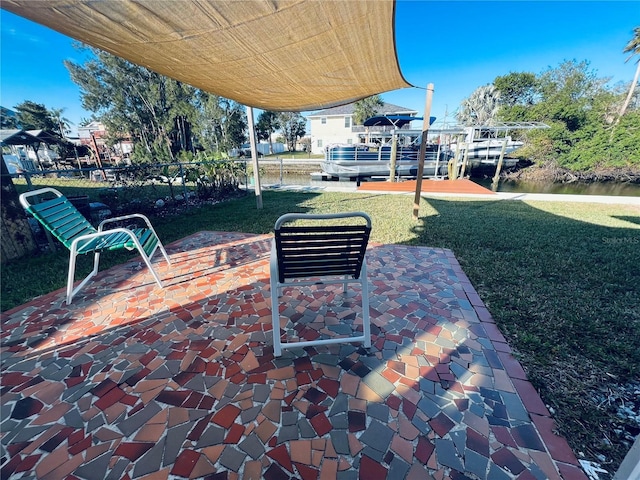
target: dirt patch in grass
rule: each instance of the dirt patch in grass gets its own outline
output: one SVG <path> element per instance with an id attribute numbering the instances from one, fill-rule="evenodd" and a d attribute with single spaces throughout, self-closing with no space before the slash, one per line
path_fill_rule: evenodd
<path id="1" fill-rule="evenodd" d="M 640 381 L 620 378 L 608 372 L 581 356 L 570 356 L 563 359 L 554 359 L 550 365 L 541 366 L 530 363 L 521 358 L 529 378 L 539 391 L 556 422 L 557 427 L 569 441 L 578 459 L 584 459 L 599 463 L 611 476 L 601 475 L 601 480 L 611 479 L 640 432 Z"/>

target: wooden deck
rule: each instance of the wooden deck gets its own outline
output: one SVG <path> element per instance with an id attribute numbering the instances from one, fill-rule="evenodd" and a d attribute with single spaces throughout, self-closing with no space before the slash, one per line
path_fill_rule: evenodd
<path id="1" fill-rule="evenodd" d="M 421 188 L 421 192 L 426 193 L 468 194 L 485 194 L 494 195 L 494 192 L 467 179 L 447 180 L 435 180 L 423 179 Z M 358 188 L 358 191 L 378 191 L 401 192 L 415 192 L 416 188 L 416 180 L 404 180 L 406 181 L 394 182 L 383 181 L 373 182 L 362 182 Z"/>

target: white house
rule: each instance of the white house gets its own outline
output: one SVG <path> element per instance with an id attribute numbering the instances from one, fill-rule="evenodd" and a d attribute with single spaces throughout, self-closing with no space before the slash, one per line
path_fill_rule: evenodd
<path id="1" fill-rule="evenodd" d="M 349 144 L 361 143 L 365 141 L 367 133 L 364 125 L 353 125 L 354 107 L 354 103 L 331 108 L 311 113 L 307 117 L 310 123 L 310 129 L 312 153 L 317 154 L 322 154 L 327 145 L 336 143 Z M 418 112 L 408 108 L 386 103 L 378 109 L 377 115 L 401 115 L 416 116 Z"/>

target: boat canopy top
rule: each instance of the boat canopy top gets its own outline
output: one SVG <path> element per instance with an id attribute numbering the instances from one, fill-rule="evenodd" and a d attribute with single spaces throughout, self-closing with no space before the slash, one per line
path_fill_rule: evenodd
<path id="1" fill-rule="evenodd" d="M 387 115 L 383 116 L 377 116 L 371 117 L 364 122 L 363 126 L 393 126 L 396 128 L 401 128 L 412 121 L 419 120 L 423 120 L 423 117 L 419 117 L 404 115 Z M 437 117 L 430 117 L 430 125 L 434 123 Z"/>

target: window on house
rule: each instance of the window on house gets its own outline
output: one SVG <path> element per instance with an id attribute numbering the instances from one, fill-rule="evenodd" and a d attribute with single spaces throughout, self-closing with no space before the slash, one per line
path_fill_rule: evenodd
<path id="1" fill-rule="evenodd" d="M 317 147 L 322 148 L 323 144 L 323 143 L 322 139 L 318 139 L 317 142 Z"/>
<path id="2" fill-rule="evenodd" d="M 353 144 L 353 139 L 349 138 L 347 141 L 347 144 Z"/>
<path id="3" fill-rule="evenodd" d="M 345 117 L 345 124 L 344 122 L 345 128 L 350 128 L 351 126 L 351 117 L 347 117 L 349 116 Z"/>
<path id="4" fill-rule="evenodd" d="M 327 119 L 326 117 L 322 117 L 321 120 L 321 124 L 325 124 L 327 123 Z"/>

